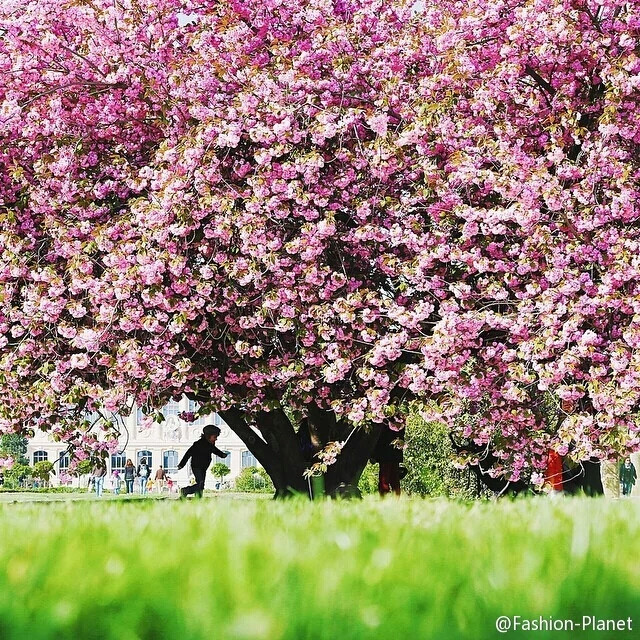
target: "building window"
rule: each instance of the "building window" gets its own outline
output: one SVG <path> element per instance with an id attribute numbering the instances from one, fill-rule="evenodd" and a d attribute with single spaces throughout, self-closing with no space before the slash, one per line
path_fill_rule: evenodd
<path id="1" fill-rule="evenodd" d="M 70 458 L 68 453 L 65 452 L 60 455 L 58 462 L 58 465 L 59 471 L 65 471 L 68 469 L 70 462 Z"/>
<path id="2" fill-rule="evenodd" d="M 176 473 L 179 459 L 177 451 L 173 450 L 169 450 L 164 452 L 163 457 L 163 467 L 167 473 Z"/>
<path id="3" fill-rule="evenodd" d="M 241 460 L 242 460 L 241 464 L 242 468 L 253 467 L 257 467 L 257 460 L 253 454 L 249 451 L 243 451 Z"/>
<path id="4" fill-rule="evenodd" d="M 225 457 L 215 456 L 214 457 L 213 463 L 220 463 L 224 464 L 228 467 L 230 467 L 230 452 L 226 451 L 224 453 L 229 454 Z"/>
<path id="5" fill-rule="evenodd" d="M 33 453 L 33 463 L 35 464 L 42 461 L 47 461 L 48 459 L 48 453 L 45 451 L 40 450 Z"/>
<path id="6" fill-rule="evenodd" d="M 174 401 L 169 401 L 162 409 L 162 413 L 166 418 L 172 416 L 177 416 L 181 411 L 179 403 Z"/>
<path id="7" fill-rule="evenodd" d="M 148 420 L 151 417 L 155 423 L 155 418 L 158 412 L 158 410 L 154 408 L 148 407 L 146 414 L 140 406 L 136 410 L 136 425 L 140 425 L 144 420 Z M 164 410 L 160 411 L 164 414 Z"/>
<path id="8" fill-rule="evenodd" d="M 152 455 L 151 451 L 145 450 L 137 452 L 137 465 L 140 465 L 141 463 L 142 458 L 146 458 L 146 463 L 150 470 L 152 467 Z"/>
<path id="9" fill-rule="evenodd" d="M 124 468 L 126 464 L 126 455 L 122 454 L 112 454 L 111 459 L 111 470 L 112 472 L 117 470 L 120 474 L 124 472 Z"/>
<path id="10" fill-rule="evenodd" d="M 196 401 L 188 400 L 188 407 L 187 411 L 195 413 L 200 410 L 200 405 Z M 194 422 L 189 424 L 195 426 L 204 426 L 207 420 L 207 416 L 199 416 Z"/>
<path id="11" fill-rule="evenodd" d="M 203 426 L 206 424 L 212 424 L 216 426 L 221 427 L 226 424 L 216 412 L 212 414 L 208 414 L 204 416 L 197 420 L 194 424 Z"/>
<path id="12" fill-rule="evenodd" d="M 85 412 L 82 419 L 87 420 L 90 426 L 99 423 L 103 421 L 103 417 L 102 414 L 96 411 L 91 412 Z"/>

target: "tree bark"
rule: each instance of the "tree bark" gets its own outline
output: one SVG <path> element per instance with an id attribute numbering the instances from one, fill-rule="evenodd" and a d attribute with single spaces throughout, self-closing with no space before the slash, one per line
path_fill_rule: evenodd
<path id="1" fill-rule="evenodd" d="M 310 441 L 316 452 L 322 449 L 329 440 L 329 421 L 328 412 L 319 408 L 315 403 L 308 404 L 307 426 L 309 433 Z M 335 422 L 335 417 L 333 421 Z"/>
<path id="2" fill-rule="evenodd" d="M 358 428 L 350 432 L 347 436 L 348 440 L 343 448 L 334 465 L 330 466 L 325 475 L 325 490 L 327 494 L 333 497 L 339 496 L 350 497 L 354 496 L 361 497 L 358 487 L 359 480 L 376 444 L 381 432 L 381 424 L 373 424 L 369 430 Z"/>
<path id="3" fill-rule="evenodd" d="M 244 418 L 243 412 L 236 408 L 232 408 L 227 410 L 218 412 L 221 417 L 238 436 L 260 463 L 271 478 L 276 489 L 276 494 L 284 489 L 286 485 L 285 477 L 282 471 L 282 467 L 277 457 L 265 441 L 249 427 Z"/>
<path id="4" fill-rule="evenodd" d="M 324 476 L 325 493 L 330 496 L 359 496 L 357 484 L 378 439 L 381 429 L 380 425 L 373 425 L 370 430 L 354 429 L 344 422 L 337 421 L 334 413 L 311 405 L 308 418 L 301 424 L 300 429 L 307 430 L 306 434 L 297 433 L 283 409 L 259 412 L 255 417 L 258 434 L 246 422 L 244 411 L 235 407 L 218 413 L 239 437 L 264 468 L 271 478 L 275 488 L 275 499 L 301 493 L 313 498 L 309 482 L 304 476 L 305 470 L 315 462 L 314 455 L 332 441 L 348 440 L 335 463 L 329 466 Z M 305 452 L 302 443 L 307 434 L 312 450 Z"/>
<path id="5" fill-rule="evenodd" d="M 285 486 L 280 488 L 280 493 L 286 495 L 295 492 L 308 494 L 308 485 L 303 475 L 306 467 L 299 440 L 290 421 L 282 409 L 278 409 L 268 412 L 260 412 L 257 416 L 257 424 L 263 436 L 280 462 L 281 471 L 285 481 Z M 276 489 L 278 495 L 278 487 Z"/>

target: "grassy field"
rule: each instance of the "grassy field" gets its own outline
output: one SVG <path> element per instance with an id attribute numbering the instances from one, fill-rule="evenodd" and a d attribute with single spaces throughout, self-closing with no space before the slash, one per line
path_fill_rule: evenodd
<path id="1" fill-rule="evenodd" d="M 51 492 L 42 490 L 25 492 L 15 491 L 0 491 L 0 503 L 49 502 L 85 501 L 92 502 L 102 502 L 111 501 L 118 502 L 160 500 L 176 500 L 179 495 L 158 494 L 150 491 L 145 497 L 138 494 L 122 494 L 116 495 L 106 491 L 98 501 L 96 494 L 85 490 L 69 492 Z M 205 490 L 204 499 L 227 500 L 232 499 L 255 500 L 269 500 L 273 498 L 271 494 L 257 492 L 253 493 L 225 491 L 219 492 Z"/>
<path id="2" fill-rule="evenodd" d="M 592 499 L 537 499 L 512 502 L 463 504 L 445 501 L 398 500 L 312 503 L 213 499 L 196 502 L 156 501 L 96 501 L 0 504 L 0 639 L 13 639 L 150 639 L 342 639 L 371 638 L 398 639 L 523 637 L 640 638 L 640 504 L 632 500 L 610 502 Z M 499 615 L 582 621 L 583 614 L 605 619 L 632 618 L 633 631 L 514 632 L 497 634 L 494 621 Z"/>

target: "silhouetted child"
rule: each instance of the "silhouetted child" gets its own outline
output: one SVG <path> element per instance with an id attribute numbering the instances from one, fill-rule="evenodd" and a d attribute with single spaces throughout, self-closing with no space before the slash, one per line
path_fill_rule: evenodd
<path id="1" fill-rule="evenodd" d="M 201 498 L 204 489 L 206 473 L 211 463 L 213 453 L 221 458 L 226 457 L 228 453 L 222 451 L 215 446 L 215 442 L 220 434 L 220 429 L 214 425 L 206 425 L 203 429 L 201 438 L 192 444 L 178 464 L 178 469 L 182 469 L 186 464 L 189 459 L 191 459 L 191 468 L 195 480 L 195 484 L 181 489 L 181 498 L 191 494 L 195 494 Z"/>

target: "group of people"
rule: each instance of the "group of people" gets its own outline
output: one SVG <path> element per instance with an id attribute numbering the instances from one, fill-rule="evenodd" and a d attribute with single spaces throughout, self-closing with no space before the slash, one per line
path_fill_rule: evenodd
<path id="1" fill-rule="evenodd" d="M 138 493 L 145 496 L 151 488 L 155 488 L 160 494 L 166 486 L 171 493 L 174 483 L 162 466 L 157 469 L 153 478 L 151 476 L 152 470 L 146 458 L 141 458 L 137 467 L 133 465 L 132 459 L 128 459 L 122 472 L 114 470 L 110 477 L 111 489 L 115 495 L 119 495 L 124 485 L 127 494 L 134 494 L 134 484 L 138 485 Z M 106 466 L 102 460 L 95 465 L 89 479 L 88 490 L 96 493 L 98 497 L 102 497 L 107 471 Z"/>
<path id="2" fill-rule="evenodd" d="M 178 469 L 184 468 L 189 460 L 191 461 L 191 470 L 194 480 L 192 485 L 181 489 L 179 496 L 185 498 L 190 495 L 201 497 L 203 493 L 207 471 L 210 466 L 214 454 L 222 458 L 227 456 L 229 452 L 223 452 L 214 445 L 220 433 L 220 429 L 214 425 L 208 425 L 203 428 L 202 435 L 187 451 L 178 465 Z M 126 487 L 126 493 L 134 493 L 134 482 L 138 481 L 140 494 L 145 496 L 150 488 L 155 487 L 158 492 L 162 492 L 165 486 L 172 492 L 174 483 L 161 465 L 151 479 L 152 470 L 146 458 L 142 458 L 136 469 L 131 459 L 127 460 L 121 476 L 118 470 L 114 470 L 111 477 L 111 484 L 114 494 L 119 495 L 123 480 Z M 100 461 L 93 468 L 89 484 L 89 491 L 94 490 L 98 497 L 102 496 L 107 469 L 104 461 Z"/>
<path id="3" fill-rule="evenodd" d="M 407 469 L 403 466 L 403 446 L 404 430 L 397 432 L 386 428 L 380 436 L 372 456 L 372 461 L 379 462 L 379 494 L 384 495 L 390 493 L 400 494 L 400 481 Z M 204 490 L 206 475 L 214 454 L 221 458 L 225 457 L 229 454 L 215 447 L 221 431 L 216 425 L 206 425 L 203 429 L 201 437 L 192 444 L 178 464 L 178 469 L 183 469 L 190 460 L 194 483 L 180 490 L 180 497 L 185 498 L 190 495 L 201 497 Z M 117 496 L 120 492 L 123 479 L 128 493 L 134 493 L 134 481 L 138 479 L 140 488 L 139 493 L 146 496 L 151 484 L 160 493 L 166 484 L 171 492 L 173 482 L 161 465 L 151 480 L 151 469 L 146 458 L 141 458 L 140 463 L 136 468 L 130 458 L 126 461 L 122 476 L 116 469 L 112 475 L 112 489 Z M 96 494 L 101 497 L 106 473 L 106 465 L 102 461 L 93 468 L 92 476 Z"/>

